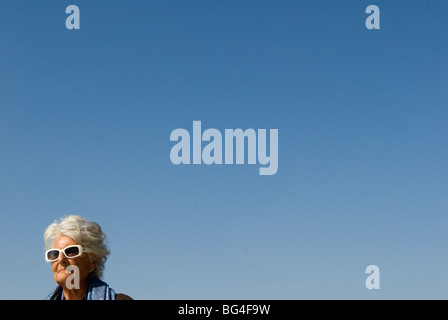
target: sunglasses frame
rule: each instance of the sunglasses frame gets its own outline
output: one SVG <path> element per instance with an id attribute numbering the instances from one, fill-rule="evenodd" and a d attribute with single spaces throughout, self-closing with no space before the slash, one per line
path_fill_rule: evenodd
<path id="1" fill-rule="evenodd" d="M 61 252 L 63 253 L 65 257 L 69 259 L 73 259 L 78 257 L 82 255 L 84 252 L 87 253 L 91 253 L 92 251 L 79 245 L 70 245 L 62 249 L 53 248 L 46 251 L 45 254 L 45 260 L 48 262 L 53 262 L 57 261 L 60 257 Z M 79 254 L 75 256 L 67 256 L 65 250 L 69 248 L 74 248 L 72 247 L 77 247 L 79 250 Z M 48 259 L 48 252 L 55 250 L 59 252 L 58 257 L 55 259 Z"/>

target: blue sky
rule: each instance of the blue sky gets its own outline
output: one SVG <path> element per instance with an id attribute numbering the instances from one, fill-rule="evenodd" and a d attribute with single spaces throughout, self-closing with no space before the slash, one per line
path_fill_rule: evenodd
<path id="1" fill-rule="evenodd" d="M 43 232 L 50 223 L 66 214 L 78 214 L 99 223 L 107 233 L 112 254 L 106 264 L 105 279 L 117 292 L 124 292 L 137 299 L 447 299 L 448 244 L 447 240 L 448 178 L 447 162 L 448 78 L 448 4 L 444 1 L 328 1 L 219 0 L 155 1 L 0 1 L 0 248 L 4 255 L 0 267 L 0 299 L 42 299 L 55 287 L 50 268 L 43 260 Z M 179 127 L 192 131 L 193 120 L 202 120 L 202 129 L 279 129 L 279 171 L 273 176 L 259 176 L 257 165 L 173 165 L 170 160 L 170 132 Z M 80 9 L 80 30 L 65 29 L 65 7 L 75 3 Z M 372 263 L 380 268 L 381 289 L 367 291 L 365 268 Z M 380 8 L 381 30 L 365 29 L 366 9 L 372 3 Z"/>

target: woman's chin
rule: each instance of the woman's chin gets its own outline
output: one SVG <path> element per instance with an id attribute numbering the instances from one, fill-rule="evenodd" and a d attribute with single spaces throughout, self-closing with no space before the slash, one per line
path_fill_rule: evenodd
<path id="1" fill-rule="evenodd" d="M 66 282 L 67 279 L 70 275 L 70 273 L 67 273 L 66 274 L 65 269 L 57 272 L 55 276 L 55 280 L 57 284 L 62 285 Z"/>

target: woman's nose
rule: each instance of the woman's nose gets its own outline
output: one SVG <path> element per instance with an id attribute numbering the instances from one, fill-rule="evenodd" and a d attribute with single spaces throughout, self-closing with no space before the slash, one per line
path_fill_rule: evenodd
<path id="1" fill-rule="evenodd" d="M 63 262 L 68 261 L 66 256 L 65 256 L 64 252 L 61 251 L 57 261 L 60 263 Z"/>

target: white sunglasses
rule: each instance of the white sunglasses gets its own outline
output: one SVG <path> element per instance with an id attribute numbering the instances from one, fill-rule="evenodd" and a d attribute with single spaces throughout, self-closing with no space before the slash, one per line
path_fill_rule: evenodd
<path id="1" fill-rule="evenodd" d="M 64 253 L 65 257 L 70 258 L 76 258 L 80 256 L 85 252 L 86 253 L 91 253 L 92 251 L 83 247 L 80 245 L 72 245 L 68 246 L 63 249 L 55 249 L 55 248 L 47 250 L 45 253 L 45 260 L 48 262 L 52 262 L 57 261 L 60 255 L 60 251 Z"/>

